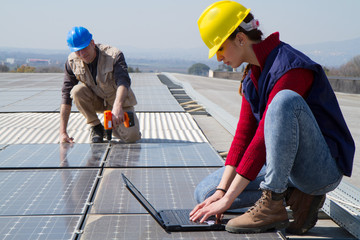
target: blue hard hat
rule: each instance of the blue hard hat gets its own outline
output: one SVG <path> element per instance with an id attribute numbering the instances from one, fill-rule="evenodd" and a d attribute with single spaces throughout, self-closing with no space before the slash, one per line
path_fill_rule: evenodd
<path id="1" fill-rule="evenodd" d="M 67 38 L 67 43 L 69 48 L 71 52 L 75 52 L 85 48 L 89 45 L 92 39 L 92 35 L 86 28 L 79 26 L 75 26 L 77 27 L 73 27 L 68 33 Z"/>

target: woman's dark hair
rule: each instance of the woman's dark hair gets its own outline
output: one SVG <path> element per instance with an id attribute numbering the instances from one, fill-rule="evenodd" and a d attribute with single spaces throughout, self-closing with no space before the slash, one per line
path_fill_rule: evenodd
<path id="1" fill-rule="evenodd" d="M 237 33 L 241 32 L 245 34 L 250 40 L 255 41 L 261 41 L 263 36 L 263 35 L 262 31 L 258 29 L 254 29 L 249 31 L 247 31 L 240 26 L 239 25 L 229 37 L 229 39 L 234 40 L 236 37 Z M 245 68 L 240 84 L 239 91 L 239 93 L 242 97 L 243 93 L 242 88 L 242 84 L 251 67 L 251 66 L 249 63 Z M 243 21 L 246 23 L 248 23 L 255 18 L 254 17 L 250 12 L 245 18 Z"/>

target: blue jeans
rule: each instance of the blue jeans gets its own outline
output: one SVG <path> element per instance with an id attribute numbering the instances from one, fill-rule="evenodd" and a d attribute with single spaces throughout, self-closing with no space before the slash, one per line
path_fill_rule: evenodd
<path id="1" fill-rule="evenodd" d="M 225 167 L 222 167 L 209 175 L 200 182 L 197 186 L 195 190 L 195 200 L 199 203 L 203 202 L 206 199 L 215 193 L 217 187 L 222 177 Z M 241 194 L 236 198 L 229 209 L 234 209 L 252 206 L 261 196 L 262 192 L 259 190 L 259 186 L 260 182 L 264 180 L 264 175 L 258 177 L 253 181 L 251 181 Z"/>
<path id="2" fill-rule="evenodd" d="M 234 202 L 230 209 L 245 207 L 254 203 L 261 195 L 259 188 L 279 193 L 283 192 L 289 187 L 295 187 L 308 194 L 317 195 L 324 194 L 333 190 L 338 186 L 342 179 L 343 174 L 332 157 L 329 148 L 309 107 L 302 97 L 293 91 L 287 90 L 282 90 L 274 98 L 268 108 L 265 119 L 264 131 L 266 151 L 266 174 L 258 176 L 255 180 L 250 183 Z M 220 169 L 207 177 L 199 184 L 195 190 L 195 199 L 199 202 L 201 202 L 213 194 L 222 177 L 223 169 Z"/>

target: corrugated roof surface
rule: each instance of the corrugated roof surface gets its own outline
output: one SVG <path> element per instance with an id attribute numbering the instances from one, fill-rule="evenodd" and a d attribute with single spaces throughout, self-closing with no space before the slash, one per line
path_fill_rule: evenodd
<path id="1" fill-rule="evenodd" d="M 46 143 L 58 143 L 59 132 L 59 113 L 2 113 L 0 116 L 0 144 L 15 144 Z M 142 134 L 142 138 L 141 142 L 150 142 L 154 141 L 158 142 L 177 141 L 200 142 L 207 142 L 206 138 L 189 113 L 144 113 L 137 113 L 140 124 L 140 130 Z M 85 119 L 80 113 L 71 113 L 68 128 L 68 134 L 74 138 L 76 143 L 90 143 L 89 138 L 89 126 L 87 126 Z M 98 114 L 102 121 L 102 114 Z"/>
<path id="2" fill-rule="evenodd" d="M 201 142 L 207 142 L 206 138 L 192 117 L 189 113 L 137 113 L 139 118 L 140 126 L 140 130 L 142 134 L 142 142 L 155 140 L 159 143 L 159 140 L 165 141 L 178 141 Z"/>

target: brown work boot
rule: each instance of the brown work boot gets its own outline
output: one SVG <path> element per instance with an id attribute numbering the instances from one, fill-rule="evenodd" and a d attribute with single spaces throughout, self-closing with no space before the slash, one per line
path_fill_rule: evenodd
<path id="1" fill-rule="evenodd" d="M 226 226 L 226 231 L 234 233 L 253 233 L 264 232 L 271 229 L 278 229 L 285 228 L 289 223 L 287 212 L 284 205 L 284 199 L 285 193 L 275 193 L 268 190 L 263 190 L 262 197 L 256 202 L 254 206 L 250 208 L 247 212 L 240 216 L 230 220 Z"/>
<path id="2" fill-rule="evenodd" d="M 293 212 L 294 221 L 290 222 L 289 226 L 286 228 L 286 232 L 299 235 L 308 232 L 311 228 L 315 226 L 318 219 L 318 210 L 323 206 L 325 199 L 325 195 L 310 195 L 303 192 L 296 188 L 288 188 L 286 196 L 286 203 L 290 208 Z"/>

